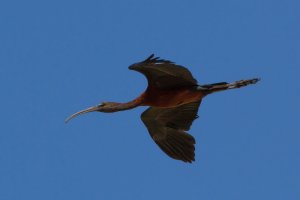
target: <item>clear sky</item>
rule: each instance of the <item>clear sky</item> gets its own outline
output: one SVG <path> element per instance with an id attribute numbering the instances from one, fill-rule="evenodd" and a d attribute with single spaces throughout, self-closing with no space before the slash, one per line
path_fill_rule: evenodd
<path id="1" fill-rule="evenodd" d="M 296 0 L 255 0 L 247 1 L 231 0 L 179 1 L 143 0 L 115 1 L 111 0 L 87 1 L 11 1 L 0 2 L 0 109 L 0 200 L 95 200 L 134 199 L 145 200 L 162 199 L 217 200 L 221 199 L 236 200 L 270 199 L 275 200 L 295 200 L 300 198 L 300 151 L 299 147 L 300 135 L 299 123 L 300 79 L 300 3 Z M 200 118 L 195 121 L 190 132 L 196 139 L 196 162 L 189 164 L 170 159 L 153 142 L 140 119 L 140 114 L 147 108 L 143 107 L 128 111 L 110 114 L 94 113 L 75 119 L 66 125 L 63 120 L 74 112 L 103 101 L 128 101 L 139 95 L 148 84 L 143 76 L 127 68 L 130 64 L 144 59 L 152 53 L 188 67 L 201 84 L 225 81 L 232 81 L 260 76 L 263 80 L 256 85 L 212 95 L 205 99 L 200 108 Z"/>

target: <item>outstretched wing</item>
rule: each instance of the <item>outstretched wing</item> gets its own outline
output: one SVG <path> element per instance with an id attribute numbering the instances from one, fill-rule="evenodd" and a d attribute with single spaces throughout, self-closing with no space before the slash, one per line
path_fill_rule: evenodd
<path id="1" fill-rule="evenodd" d="M 131 65 L 129 69 L 137 71 L 145 75 L 148 81 L 149 86 L 150 86 L 162 89 L 167 89 L 175 87 L 196 86 L 198 82 L 194 78 L 189 70 L 182 66 L 176 64 L 168 60 L 159 59 L 159 57 L 154 57 L 154 54 L 153 54 L 145 60 L 141 62 Z"/>
<path id="2" fill-rule="evenodd" d="M 147 128 L 151 136 L 155 142 L 166 154 L 175 159 L 190 163 L 195 160 L 195 156 L 194 149 L 195 139 L 189 134 L 185 131 L 188 131 L 194 120 L 198 117 L 197 114 L 201 101 L 183 105 L 173 108 L 163 108 L 151 107 L 142 113 L 141 118 L 143 122 Z"/>

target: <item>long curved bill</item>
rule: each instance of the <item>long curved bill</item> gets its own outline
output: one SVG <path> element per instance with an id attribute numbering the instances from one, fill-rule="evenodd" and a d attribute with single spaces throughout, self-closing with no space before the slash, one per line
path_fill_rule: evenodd
<path id="1" fill-rule="evenodd" d="M 94 107 L 90 107 L 88 108 L 75 113 L 69 117 L 65 120 L 65 123 L 69 122 L 69 121 L 77 116 L 87 113 L 97 111 L 99 109 L 98 106 L 92 106 Z"/>

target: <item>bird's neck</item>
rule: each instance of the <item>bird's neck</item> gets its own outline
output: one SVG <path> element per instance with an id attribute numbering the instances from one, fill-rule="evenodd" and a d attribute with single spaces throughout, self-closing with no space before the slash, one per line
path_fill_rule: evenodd
<path id="1" fill-rule="evenodd" d="M 115 107 L 116 111 L 120 111 L 132 109 L 140 105 L 141 103 L 137 100 L 136 99 L 125 103 L 120 103 Z"/>
<path id="2" fill-rule="evenodd" d="M 143 98 L 139 97 L 131 101 L 124 103 L 114 103 L 116 104 L 108 108 L 105 109 L 108 109 L 103 112 L 114 112 L 123 111 L 127 110 L 132 109 L 141 105 L 143 100 L 141 99 Z"/>

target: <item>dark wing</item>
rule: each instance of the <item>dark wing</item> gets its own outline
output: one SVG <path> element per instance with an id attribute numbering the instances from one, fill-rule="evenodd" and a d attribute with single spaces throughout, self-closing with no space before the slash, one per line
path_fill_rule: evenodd
<path id="1" fill-rule="evenodd" d="M 151 107 L 142 113 L 141 118 L 143 122 L 147 128 L 151 136 L 155 142 L 166 154 L 175 159 L 190 163 L 196 159 L 194 159 L 195 155 L 194 150 L 195 139 L 189 134 L 184 131 L 188 131 L 194 120 L 198 117 L 197 114 L 201 101 L 183 105 L 173 108 L 163 108 Z"/>
<path id="2" fill-rule="evenodd" d="M 159 57 L 154 57 L 154 54 L 153 54 L 145 60 L 141 62 L 131 65 L 129 69 L 137 71 L 145 75 L 148 81 L 149 86 L 163 89 L 167 89 L 175 87 L 196 86 L 198 82 L 194 78 L 189 70 L 182 66 L 177 65 L 172 62 L 168 60 L 159 59 Z"/>

